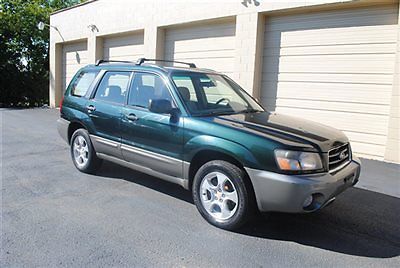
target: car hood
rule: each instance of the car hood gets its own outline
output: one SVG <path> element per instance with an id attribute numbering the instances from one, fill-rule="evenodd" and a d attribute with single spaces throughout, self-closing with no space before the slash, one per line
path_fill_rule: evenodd
<path id="1" fill-rule="evenodd" d="M 204 119 L 213 121 L 215 123 L 224 125 L 252 133 L 257 135 L 266 136 L 286 145 L 291 146 L 299 147 L 303 146 L 307 147 L 311 146 L 318 149 L 323 152 L 327 152 L 332 148 L 342 145 L 348 142 L 347 137 L 340 131 L 334 128 L 315 122 L 296 117 L 273 113 L 265 112 L 259 112 L 257 113 L 253 113 L 226 115 L 222 115 L 211 118 Z"/>

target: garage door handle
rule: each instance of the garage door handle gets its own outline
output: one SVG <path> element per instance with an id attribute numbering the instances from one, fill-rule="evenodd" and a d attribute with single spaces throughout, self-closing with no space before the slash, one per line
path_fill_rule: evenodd
<path id="1" fill-rule="evenodd" d="M 130 114 L 126 116 L 129 121 L 137 121 L 139 118 L 134 114 Z"/>
<path id="2" fill-rule="evenodd" d="M 96 110 L 95 106 L 91 105 L 87 106 L 87 108 L 88 112 L 92 112 Z"/>

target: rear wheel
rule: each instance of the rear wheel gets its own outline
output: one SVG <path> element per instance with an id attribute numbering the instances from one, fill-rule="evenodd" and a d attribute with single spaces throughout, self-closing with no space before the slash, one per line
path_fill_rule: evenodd
<path id="1" fill-rule="evenodd" d="M 94 173 L 100 166 L 102 161 L 97 156 L 90 139 L 88 132 L 84 129 L 77 129 L 73 134 L 71 138 L 70 148 L 71 150 L 71 155 L 73 162 L 77 169 L 85 173 Z"/>
<path id="2" fill-rule="evenodd" d="M 250 219 L 253 214 L 253 209 L 249 189 L 246 185 L 246 175 L 244 171 L 238 167 L 228 162 L 219 160 L 214 160 L 203 165 L 197 172 L 194 179 L 192 192 L 194 201 L 201 215 L 210 223 L 220 228 L 232 230 L 238 228 Z"/>

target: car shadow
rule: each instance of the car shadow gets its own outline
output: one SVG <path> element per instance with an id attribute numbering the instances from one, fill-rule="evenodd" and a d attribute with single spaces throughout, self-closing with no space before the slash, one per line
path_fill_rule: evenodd
<path id="1" fill-rule="evenodd" d="M 395 197 L 357 188 L 351 188 L 345 192 L 331 205 L 318 212 L 306 214 L 271 213 L 260 215 L 243 227 L 235 232 L 245 235 L 259 238 L 294 242 L 308 246 L 350 255 L 377 258 L 388 258 L 400 256 L 400 199 Z M 97 175 L 103 177 L 121 179 L 147 187 L 170 196 L 193 204 L 191 193 L 179 186 L 105 161 Z"/>

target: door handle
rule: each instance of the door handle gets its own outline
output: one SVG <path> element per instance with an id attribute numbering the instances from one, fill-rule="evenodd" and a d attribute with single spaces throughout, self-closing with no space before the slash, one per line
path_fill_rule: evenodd
<path id="1" fill-rule="evenodd" d="M 125 117 L 130 121 L 137 121 L 139 118 L 134 114 L 130 114 Z"/>
<path id="2" fill-rule="evenodd" d="M 88 111 L 88 112 L 92 112 L 96 110 L 95 106 L 91 105 L 90 105 L 86 107 Z"/>

